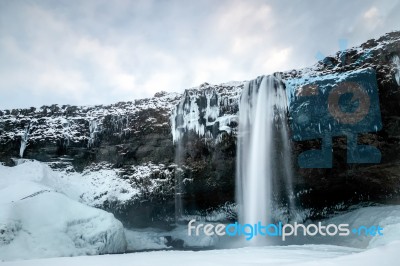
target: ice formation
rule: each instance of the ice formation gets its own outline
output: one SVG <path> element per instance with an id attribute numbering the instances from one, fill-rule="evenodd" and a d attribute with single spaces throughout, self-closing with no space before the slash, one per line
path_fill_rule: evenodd
<path id="1" fill-rule="evenodd" d="M 184 134 L 190 131 L 194 132 L 200 137 L 214 138 L 218 139 L 223 132 L 230 133 L 237 124 L 237 111 L 239 98 L 243 87 L 243 82 L 235 82 L 216 85 L 202 84 L 199 88 L 195 89 L 186 90 L 181 100 L 173 111 L 171 118 L 171 128 L 173 139 L 175 143 L 181 139 Z"/>
<path id="2" fill-rule="evenodd" d="M 395 77 L 397 83 L 400 87 L 400 60 L 399 56 L 395 55 L 392 59 L 392 61 L 396 68 Z"/>
<path id="3" fill-rule="evenodd" d="M 94 119 L 90 121 L 89 122 L 89 133 L 88 146 L 89 148 L 93 146 L 95 142 L 96 138 L 96 135 L 100 132 L 99 129 L 99 122 Z"/>

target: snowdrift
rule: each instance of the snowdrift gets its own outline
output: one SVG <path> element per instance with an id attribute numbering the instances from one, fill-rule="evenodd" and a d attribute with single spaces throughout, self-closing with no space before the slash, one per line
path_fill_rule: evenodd
<path id="1" fill-rule="evenodd" d="M 43 176 L 43 169 L 27 165 L 16 166 L 11 168 L 0 165 L 0 260 L 26 259 L 68 256 L 91 255 L 109 253 L 120 253 L 125 251 L 127 246 L 122 223 L 115 219 L 113 215 L 102 210 L 87 206 L 71 199 L 50 187 L 43 184 L 46 180 Z"/>

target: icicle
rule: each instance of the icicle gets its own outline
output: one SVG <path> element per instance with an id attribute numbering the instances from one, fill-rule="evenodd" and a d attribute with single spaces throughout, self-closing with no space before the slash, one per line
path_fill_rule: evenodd
<path id="1" fill-rule="evenodd" d="M 397 69 L 397 71 L 395 73 L 395 78 L 398 85 L 400 86 L 400 60 L 399 56 L 395 55 L 392 59 L 393 64 L 394 64 Z"/>
<path id="2" fill-rule="evenodd" d="M 26 148 L 29 137 L 29 132 L 31 125 L 30 123 L 25 126 L 25 129 L 21 137 L 20 152 L 19 151 L 20 158 L 23 158 L 24 152 Z"/>
<path id="3" fill-rule="evenodd" d="M 89 135 L 88 148 L 92 147 L 94 144 L 96 139 L 96 135 L 99 131 L 98 130 L 98 122 L 94 119 L 89 121 Z"/>

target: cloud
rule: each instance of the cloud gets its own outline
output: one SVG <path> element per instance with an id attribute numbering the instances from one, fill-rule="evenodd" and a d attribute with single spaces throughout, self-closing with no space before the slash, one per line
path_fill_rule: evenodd
<path id="1" fill-rule="evenodd" d="M 56 69 L 51 67 L 42 72 L 35 78 L 37 81 L 37 87 L 33 88 L 35 89 L 34 93 L 37 94 L 42 95 L 49 92 L 56 93 L 64 97 L 70 97 L 77 100 L 82 100 L 83 92 L 90 89 L 90 84 L 85 81 L 84 78 L 80 72 L 71 70 L 64 70 Z"/>
<path id="2" fill-rule="evenodd" d="M 256 3 L 238 1 L 234 5 L 224 6 L 220 13 L 216 13 L 217 21 L 217 34 L 221 34 L 230 39 L 231 47 L 231 52 L 236 55 L 245 56 L 248 52 L 250 50 L 264 44 L 265 45 L 266 36 L 262 33 L 266 33 L 274 25 L 274 21 L 272 9 L 269 5 Z"/>
<path id="3" fill-rule="evenodd" d="M 373 20 L 378 18 L 379 14 L 379 13 L 378 9 L 374 6 L 372 7 L 365 12 L 363 16 L 364 16 L 365 19 L 369 20 Z"/>
<path id="4" fill-rule="evenodd" d="M 371 8 L 366 11 L 363 15 L 365 22 L 368 26 L 369 28 L 373 30 L 374 29 L 377 27 L 381 26 L 383 22 L 382 16 L 380 14 L 379 9 L 374 6 L 371 7 Z"/>
<path id="5" fill-rule="evenodd" d="M 19 107 L 39 106 L 52 103 L 84 105 L 117 102 L 152 96 L 159 90 L 178 91 L 198 85 L 204 82 L 217 83 L 233 80 L 248 80 L 263 74 L 311 65 L 315 62 L 315 54 L 319 51 L 326 55 L 339 50 L 338 39 L 347 38 L 350 46 L 400 27 L 400 22 L 397 17 L 400 10 L 400 4 L 386 1 L 356 0 L 344 4 L 336 0 L 325 2 L 311 0 L 305 1 L 256 1 L 201 0 L 189 3 L 176 0 L 164 1 L 131 1 L 123 0 L 110 2 L 105 0 L 93 1 L 83 1 L 78 4 L 67 1 L 18 1 L 0 1 L 0 109 Z"/>
<path id="6" fill-rule="evenodd" d="M 271 55 L 269 57 L 265 58 L 262 67 L 263 70 L 268 73 L 268 72 L 281 71 L 287 70 L 288 62 L 291 58 L 292 52 L 292 48 L 290 47 L 286 47 L 288 48 L 284 48 L 276 50 L 271 51 Z"/>

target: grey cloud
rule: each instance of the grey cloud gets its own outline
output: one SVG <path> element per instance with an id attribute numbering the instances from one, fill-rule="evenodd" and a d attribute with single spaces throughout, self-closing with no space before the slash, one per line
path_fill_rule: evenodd
<path id="1" fill-rule="evenodd" d="M 233 80 L 246 80 L 275 71 L 303 67 L 316 63 L 315 55 L 319 51 L 327 56 L 339 50 L 338 40 L 346 38 L 351 47 L 371 38 L 378 37 L 386 32 L 399 29 L 400 21 L 397 17 L 400 11 L 399 2 L 363 0 L 344 1 L 334 0 L 329 2 L 312 0 L 302 1 L 226 1 L 186 1 L 170 0 L 110 1 L 74 1 L 0 1 L 0 109 L 18 107 L 39 106 L 45 104 L 99 104 L 152 96 L 158 90 L 178 91 L 207 82 L 216 83 Z"/>

